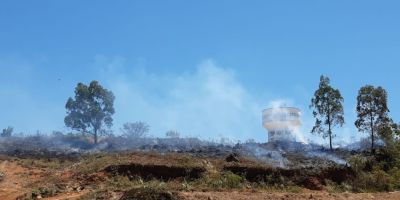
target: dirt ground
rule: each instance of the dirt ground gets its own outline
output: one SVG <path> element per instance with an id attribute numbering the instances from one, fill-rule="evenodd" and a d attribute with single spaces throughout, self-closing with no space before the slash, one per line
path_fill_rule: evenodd
<path id="1" fill-rule="evenodd" d="M 30 187 L 36 180 L 40 179 L 41 171 L 37 170 L 29 169 L 22 167 L 14 162 L 10 160 L 4 160 L 0 162 L 0 170 L 6 175 L 4 180 L 0 182 L 0 199 L 5 200 L 11 199 L 15 199 L 19 196 L 29 191 Z"/>
<path id="2" fill-rule="evenodd" d="M 40 170 L 36 169 L 31 169 L 23 167 L 15 162 L 14 161 L 5 159 L 5 160 L 0 161 L 0 171 L 6 174 L 5 179 L 0 182 L 0 200 L 14 200 L 28 192 L 29 192 L 45 179 L 46 175 L 45 171 Z M 84 195 L 88 191 L 82 191 L 80 192 L 73 192 L 61 194 L 50 198 L 43 198 L 46 199 L 56 200 L 61 199 L 67 199 L 71 200 L 75 199 L 79 199 L 80 196 Z"/>
<path id="3" fill-rule="evenodd" d="M 283 200 L 311 199 L 332 200 L 342 199 L 359 200 L 379 199 L 386 200 L 392 200 L 390 199 L 400 200 L 400 191 L 396 192 L 380 193 L 330 193 L 326 191 L 316 191 L 304 189 L 304 191 L 296 193 L 272 192 L 235 191 L 216 192 L 212 191 L 208 192 L 178 192 L 178 194 L 182 199 L 189 200 L 276 200 L 274 199 Z M 65 169 L 61 170 L 37 169 L 39 168 L 28 167 L 20 165 L 18 161 L 7 158 L 0 158 L 0 171 L 5 173 L 5 179 L 0 182 L 0 200 L 14 200 L 20 196 L 30 192 L 34 189 L 44 184 L 49 176 L 49 172 L 58 177 L 61 182 L 69 182 L 73 181 L 71 172 Z M 86 194 L 92 192 L 91 189 L 85 189 L 78 191 L 62 191 L 54 196 L 42 199 L 61 200 L 69 199 L 70 200 L 79 199 Z"/>

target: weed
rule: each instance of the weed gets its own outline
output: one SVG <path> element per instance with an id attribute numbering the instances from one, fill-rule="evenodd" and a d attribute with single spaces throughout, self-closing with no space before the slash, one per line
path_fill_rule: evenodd
<path id="1" fill-rule="evenodd" d="M 244 178 L 231 172 L 223 172 L 221 173 L 209 174 L 202 177 L 202 178 L 195 182 L 195 183 L 198 187 L 210 189 L 229 189 L 234 188 L 238 189 L 239 188 L 243 188 L 244 184 Z"/>

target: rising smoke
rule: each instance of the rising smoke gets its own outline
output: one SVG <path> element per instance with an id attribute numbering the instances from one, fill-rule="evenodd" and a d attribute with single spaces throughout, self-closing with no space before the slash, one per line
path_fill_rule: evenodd
<path id="1" fill-rule="evenodd" d="M 282 100 L 274 100 L 269 103 L 269 108 L 272 108 L 271 117 L 274 120 L 280 120 L 277 118 L 280 118 L 282 114 L 282 110 L 279 108 L 286 107 L 292 107 L 293 104 L 291 100 L 286 100 L 280 99 Z M 293 134 L 295 141 L 303 143 L 308 143 L 303 133 L 300 128 L 301 127 L 291 126 L 289 127 L 288 127 L 292 134 Z M 289 116 L 289 113 L 285 113 L 285 115 Z"/>
<path id="2" fill-rule="evenodd" d="M 157 136 L 163 136 L 167 130 L 179 130 L 184 137 L 199 137 L 203 139 L 220 140 L 220 136 L 235 141 L 239 140 L 243 141 L 252 138 L 261 141 L 266 141 L 265 131 L 260 124 L 262 105 L 259 97 L 248 92 L 237 78 L 233 70 L 220 67 L 212 60 L 206 60 L 199 64 L 194 71 L 189 71 L 179 74 L 152 73 L 141 69 L 130 71 L 123 61 L 118 62 L 110 60 L 100 64 L 106 68 L 101 76 L 108 88 L 112 90 L 117 98 L 115 104 L 116 109 L 115 120 L 115 126 L 119 128 L 124 122 L 135 121 L 146 121 L 150 126 L 151 133 Z"/>

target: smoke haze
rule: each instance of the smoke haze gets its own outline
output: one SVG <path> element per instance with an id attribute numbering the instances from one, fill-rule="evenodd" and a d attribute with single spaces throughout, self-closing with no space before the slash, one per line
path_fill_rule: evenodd
<path id="1" fill-rule="evenodd" d="M 296 132 L 299 140 L 305 142 L 310 138 L 321 143 L 325 141 L 308 133 L 311 129 L 313 121 L 307 105 L 297 104 L 292 99 L 280 98 L 266 91 L 259 93 L 255 91 L 250 91 L 240 80 L 235 70 L 221 66 L 212 59 L 207 59 L 199 63 L 196 67 L 188 66 L 188 70 L 180 73 L 174 72 L 155 72 L 146 70 L 146 63 L 142 61 L 132 64 L 122 57 L 113 57 L 97 56 L 90 70 L 84 69 L 82 73 L 73 75 L 68 81 L 64 81 L 65 75 L 58 79 L 58 74 L 68 74 L 68 71 L 51 72 L 53 76 L 41 77 L 41 68 L 28 62 L 23 62 L 20 58 L 8 60 L 0 59 L 0 67 L 12 69 L 13 73 L 1 80 L 1 89 L 5 98 L 0 99 L 1 109 L 8 115 L 1 115 L 0 127 L 14 126 L 16 132 L 35 133 L 37 129 L 44 133 L 54 130 L 69 131 L 64 125 L 63 121 L 65 114 L 65 103 L 68 97 L 73 96 L 73 91 L 77 82 L 88 83 L 92 80 L 99 80 L 102 85 L 111 90 L 116 95 L 114 122 L 113 130 L 117 135 L 122 124 L 126 122 L 143 121 L 150 125 L 150 134 L 157 137 L 163 137 L 168 130 L 177 130 L 185 137 L 197 137 L 216 140 L 229 139 L 233 142 L 251 139 L 262 142 L 267 140 L 266 130 L 261 126 L 261 111 L 269 107 L 290 106 L 299 107 L 302 111 L 302 128 Z M 47 87 L 49 83 L 55 83 L 58 89 L 49 92 Z M 353 129 L 345 128 L 343 130 L 350 134 Z M 33 83 L 39 84 L 39 88 L 32 88 Z"/>

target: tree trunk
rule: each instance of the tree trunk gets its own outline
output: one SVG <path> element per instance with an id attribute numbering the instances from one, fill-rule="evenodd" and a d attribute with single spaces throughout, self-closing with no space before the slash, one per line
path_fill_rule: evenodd
<path id="1" fill-rule="evenodd" d="M 371 153 L 374 154 L 375 154 L 374 143 L 374 131 L 373 124 L 373 120 L 372 115 L 370 119 L 371 133 Z"/>
<path id="2" fill-rule="evenodd" d="M 329 133 L 330 147 L 331 152 L 333 150 L 332 143 L 332 134 L 330 124 L 329 125 Z"/>
<path id="3" fill-rule="evenodd" d="M 97 144 L 98 140 L 97 135 L 97 129 L 94 129 L 94 144 Z"/>
<path id="4" fill-rule="evenodd" d="M 332 138 L 331 123 L 330 118 L 330 114 L 328 111 L 328 132 L 329 136 L 330 150 L 331 152 L 333 150 L 332 143 Z"/>

